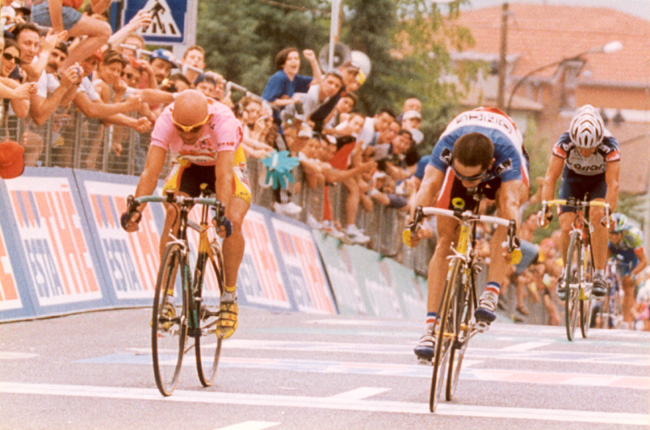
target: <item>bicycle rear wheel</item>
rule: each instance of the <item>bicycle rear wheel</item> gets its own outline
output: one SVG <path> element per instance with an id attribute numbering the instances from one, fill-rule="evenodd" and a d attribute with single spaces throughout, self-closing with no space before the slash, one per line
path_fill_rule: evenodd
<path id="1" fill-rule="evenodd" d="M 197 336 L 195 342 L 195 352 L 198 376 L 201 383 L 204 387 L 208 387 L 214 382 L 216 375 L 221 351 L 222 339 L 216 335 L 216 326 L 219 315 L 219 302 L 212 304 L 204 298 L 202 301 L 200 320 L 200 335 Z M 211 247 L 215 259 L 206 258 L 202 260 L 201 268 L 197 263 L 197 271 L 201 270 L 202 276 L 195 276 L 201 283 L 199 292 L 203 290 L 203 286 L 210 284 L 215 283 L 219 291 L 223 291 L 224 284 L 223 259 L 220 246 L 217 242 L 212 242 Z"/>
<path id="2" fill-rule="evenodd" d="M 457 386 L 465 352 L 467 348 L 471 331 L 471 327 L 470 323 L 475 309 L 476 297 L 476 293 L 474 276 L 470 269 L 463 265 L 463 272 L 466 276 L 467 282 L 463 283 L 457 279 L 456 293 L 452 299 L 451 309 L 455 311 L 453 316 L 455 338 L 450 351 L 446 390 L 446 400 L 452 401 Z"/>
<path id="3" fill-rule="evenodd" d="M 177 244 L 172 244 L 167 247 L 160 265 L 156 287 L 153 308 L 153 314 L 151 323 L 153 368 L 156 385 L 163 396 L 170 396 L 177 385 L 181 371 L 188 328 L 187 323 L 188 308 L 187 291 L 186 285 L 187 281 L 185 274 L 187 269 L 185 265 L 181 246 Z M 174 294 L 174 290 L 178 285 L 180 289 L 179 294 Z"/>
<path id="4" fill-rule="evenodd" d="M 439 314 L 439 321 L 435 335 L 436 342 L 433 360 L 433 371 L 429 401 L 429 407 L 431 412 L 435 412 L 445 381 L 450 350 L 453 343 L 454 335 L 450 330 L 453 330 L 453 320 L 452 299 L 456 294 L 456 289 L 457 279 L 461 279 L 461 265 L 459 261 L 453 263 L 452 271 L 445 283 L 443 297 Z"/>
<path id="5" fill-rule="evenodd" d="M 584 290 L 580 289 L 580 304 L 579 308 L 580 312 L 580 324 L 582 337 L 587 338 L 590 326 L 593 306 L 593 302 L 595 299 L 591 293 L 587 297 L 584 293 Z M 589 244 L 583 244 L 583 250 L 582 257 L 585 261 L 582 261 L 582 267 L 584 268 L 583 281 L 593 282 L 594 270 L 591 248 Z"/>
<path id="6" fill-rule="evenodd" d="M 576 285 L 580 280 L 580 232 L 576 231 L 572 233 L 566 259 L 564 283 L 565 283 L 565 324 L 567 337 L 569 341 L 573 340 L 579 312 L 579 288 L 571 288 L 571 284 Z"/>

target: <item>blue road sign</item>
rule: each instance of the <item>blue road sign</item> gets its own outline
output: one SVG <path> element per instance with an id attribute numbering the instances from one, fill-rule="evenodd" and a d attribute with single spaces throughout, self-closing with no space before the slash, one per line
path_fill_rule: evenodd
<path id="1" fill-rule="evenodd" d="M 151 25 L 140 33 L 147 42 L 166 43 L 185 43 L 185 38 L 184 34 L 185 26 L 185 19 L 188 6 L 188 0 L 127 0 L 124 12 L 124 23 L 128 23 L 138 12 L 143 9 L 151 13 L 153 19 Z"/>

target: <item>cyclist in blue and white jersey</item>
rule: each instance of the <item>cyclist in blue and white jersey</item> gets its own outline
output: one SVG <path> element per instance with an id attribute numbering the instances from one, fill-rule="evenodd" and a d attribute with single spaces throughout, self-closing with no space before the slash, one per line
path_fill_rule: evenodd
<path id="1" fill-rule="evenodd" d="M 623 294 L 623 321 L 629 328 L 634 320 L 631 310 L 634 304 L 635 296 L 636 278 L 643 271 L 647 265 L 647 260 L 642 243 L 643 243 L 643 233 L 637 228 L 631 225 L 625 215 L 618 213 L 612 215 L 613 226 L 610 230 L 609 235 L 608 256 L 611 257 L 621 256 L 623 265 L 619 267 L 619 272 L 622 277 Z"/>
<path id="2" fill-rule="evenodd" d="M 498 217 L 515 220 L 519 224 L 519 209 L 528 197 L 529 178 L 527 161 L 524 155 L 522 136 L 510 117 L 496 108 L 485 107 L 463 112 L 451 121 L 435 146 L 425 170 L 424 177 L 411 207 L 422 206 L 435 206 L 446 209 L 460 208 L 471 211 L 478 203 L 473 197 L 479 191 L 488 198 L 496 201 Z M 434 254 L 429 264 L 428 282 L 427 316 L 424 333 L 414 351 L 421 361 L 430 361 L 434 355 L 435 343 L 434 335 L 448 267 L 447 257 L 451 254 L 451 246 L 459 232 L 457 220 L 447 217 L 437 217 L 438 238 Z M 491 260 L 488 273 L 488 284 L 480 299 L 475 315 L 477 321 L 489 324 L 497 317 L 495 311 L 501 284 L 507 276 L 509 262 L 500 245 L 506 240 L 506 227 L 498 226 L 490 242 Z M 415 235 L 404 238 L 407 245 L 416 247 L 421 239 L 430 235 L 421 228 Z"/>
<path id="3" fill-rule="evenodd" d="M 615 210 L 619 189 L 620 159 L 619 145 L 616 140 L 604 126 L 601 116 L 593 106 L 585 105 L 580 108 L 572 119 L 569 128 L 554 145 L 545 178 L 542 193 L 542 200 L 548 201 L 553 199 L 557 180 L 563 176 L 558 198 L 565 199 L 574 198 L 581 201 L 588 192 L 590 201 L 597 200 L 609 203 L 611 212 Z M 607 285 L 604 274 L 607 256 L 607 230 L 604 225 L 605 209 L 601 207 L 591 207 L 589 213 L 590 221 L 594 227 L 592 238 L 595 271 L 592 292 L 595 296 L 602 297 L 607 293 Z M 559 218 L 561 229 L 560 241 L 562 256 L 565 261 L 570 239 L 570 231 L 576 215 L 576 208 L 562 205 L 559 210 Z M 560 280 L 557 289 L 558 298 L 564 301 L 565 291 Z M 542 226 L 553 217 L 550 211 L 539 220 Z"/>

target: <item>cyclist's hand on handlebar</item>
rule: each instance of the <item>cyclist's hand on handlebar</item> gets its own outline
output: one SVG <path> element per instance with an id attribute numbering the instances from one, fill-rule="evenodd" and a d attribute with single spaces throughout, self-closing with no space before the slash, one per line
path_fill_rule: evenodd
<path id="1" fill-rule="evenodd" d="M 542 211 L 538 211 L 537 217 L 538 225 L 543 228 L 547 228 L 550 224 L 553 218 L 553 214 L 550 208 L 548 209 L 547 209 L 546 213 L 542 213 Z"/>
<path id="2" fill-rule="evenodd" d="M 140 212 L 136 211 L 132 212 L 126 212 L 121 215 L 120 220 L 121 225 L 124 230 L 130 233 L 135 232 L 139 230 L 139 223 L 142 217 Z"/>
<path id="3" fill-rule="evenodd" d="M 224 215 L 220 221 L 216 216 L 213 218 L 213 222 L 217 230 L 217 234 L 222 238 L 228 238 L 232 234 L 233 230 L 232 222 Z"/>

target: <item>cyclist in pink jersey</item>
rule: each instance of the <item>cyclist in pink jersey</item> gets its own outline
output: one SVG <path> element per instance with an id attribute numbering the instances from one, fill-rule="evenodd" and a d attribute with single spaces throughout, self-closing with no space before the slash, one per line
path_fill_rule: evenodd
<path id="1" fill-rule="evenodd" d="M 185 90 L 177 96 L 175 102 L 166 108 L 156 122 L 153 130 L 145 167 L 135 192 L 135 198 L 150 195 L 154 192 L 168 152 L 172 155 L 172 168 L 163 188 L 194 197 L 200 196 L 200 184 L 207 183 L 226 208 L 226 237 L 223 243 L 223 250 L 226 284 L 221 300 L 221 313 L 217 334 L 224 338 L 230 337 L 237 327 L 238 308 L 236 298 L 237 275 L 244 253 L 245 244 L 242 229 L 243 220 L 250 206 L 250 190 L 245 173 L 245 158 L 241 145 L 243 134 L 240 123 L 228 107 L 217 101 L 207 99 L 203 94 L 195 90 Z M 160 242 L 161 256 L 164 251 L 172 228 L 176 231 L 178 227 L 177 209 L 167 205 L 165 223 Z M 138 231 L 139 214 L 123 214 L 127 232 Z M 146 205 L 141 205 L 137 211 L 142 211 Z"/>

